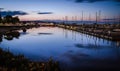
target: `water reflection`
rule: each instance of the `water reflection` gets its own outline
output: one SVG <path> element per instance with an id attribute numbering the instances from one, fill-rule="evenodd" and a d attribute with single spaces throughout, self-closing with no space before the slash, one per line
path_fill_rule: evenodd
<path id="1" fill-rule="evenodd" d="M 14 37 L 12 36 L 4 36 L 4 40 L 5 39 L 10 41 L 11 39 L 12 41 Z"/>
<path id="2" fill-rule="evenodd" d="M 3 34 L 4 38 L 4 39 L 9 40 L 13 40 L 13 38 L 15 38 L 19 39 L 20 33 L 17 31 L 7 31 L 9 32 L 5 32 L 4 36 Z"/>
<path id="3" fill-rule="evenodd" d="M 2 37 L 0 37 L 0 42 L 2 42 Z"/>
<path id="4" fill-rule="evenodd" d="M 42 33 L 42 32 L 37 34 L 42 35 L 52 35 L 54 33 L 44 33 L 46 32 Z"/>
<path id="5" fill-rule="evenodd" d="M 120 42 L 116 42 L 116 46 L 119 47 L 120 47 Z"/>
<path id="6" fill-rule="evenodd" d="M 26 35 L 30 33 L 27 32 L 20 32 L 21 35 Z"/>
<path id="7" fill-rule="evenodd" d="M 94 44 L 84 44 L 86 45 L 81 44 L 77 43 L 79 44 L 75 44 L 76 47 L 81 48 L 94 49 L 107 48 L 111 48 L 113 46 L 102 45 L 96 45 L 96 42 L 94 46 Z M 115 47 L 113 47 L 113 48 L 114 48 Z"/>
<path id="8" fill-rule="evenodd" d="M 102 67 L 106 66 L 111 67 L 113 63 L 113 67 L 119 65 L 120 65 L 120 48 L 119 42 L 114 42 L 106 40 L 92 36 L 84 34 L 69 30 L 55 27 L 49 28 L 51 27 L 39 27 L 41 28 L 36 28 L 28 29 L 26 33 L 24 33 L 20 32 L 20 34 L 19 39 L 14 39 L 10 41 L 6 40 L 5 41 L 3 37 L 3 40 L 0 45 L 0 47 L 4 48 L 9 47 L 10 47 L 10 51 L 14 53 L 15 54 L 19 53 L 23 54 L 28 58 L 32 60 L 44 61 L 47 60 L 52 56 L 54 60 L 57 60 L 64 64 L 61 65 L 66 65 L 64 66 L 70 68 L 70 70 L 65 70 L 68 71 L 78 71 L 82 68 L 91 66 L 95 67 L 99 66 Z M 41 35 L 43 36 L 40 36 Z"/>
<path id="9" fill-rule="evenodd" d="M 69 38 L 75 40 L 76 40 L 76 34 L 77 34 L 79 33 L 72 31 L 74 30 L 63 29 L 63 34 L 66 39 Z M 70 33 L 69 34 L 69 32 L 70 32 Z"/>

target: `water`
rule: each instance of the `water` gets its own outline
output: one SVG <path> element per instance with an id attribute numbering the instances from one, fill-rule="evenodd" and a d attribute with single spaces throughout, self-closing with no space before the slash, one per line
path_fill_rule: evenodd
<path id="1" fill-rule="evenodd" d="M 10 51 L 16 55 L 19 54 L 24 54 L 28 59 L 36 61 L 47 61 L 51 56 L 55 61 L 59 61 L 63 68 L 64 66 L 67 70 L 68 71 L 74 71 L 72 70 L 78 71 L 82 69 L 83 68 L 90 67 L 99 68 L 103 67 L 108 68 L 106 67 L 113 68 L 118 68 L 118 67 L 120 64 L 120 46 L 118 45 L 119 43 L 114 42 L 98 38 L 84 34 L 73 31 L 60 28 L 56 27 L 41 27 L 39 28 L 33 28 L 26 31 L 28 32 L 24 33 L 21 30 L 20 32 L 21 34 L 19 38 L 14 38 L 13 40 L 9 40 L 3 39 L 1 43 L 0 42 L 0 47 L 4 48 L 2 49 L 8 49 L 8 47 Z"/>

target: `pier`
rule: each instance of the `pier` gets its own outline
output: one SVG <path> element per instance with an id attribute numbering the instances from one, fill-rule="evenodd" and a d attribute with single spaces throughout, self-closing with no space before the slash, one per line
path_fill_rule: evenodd
<path id="1" fill-rule="evenodd" d="M 83 24 L 79 25 L 75 24 L 57 24 L 58 27 L 67 29 L 79 32 L 81 33 L 90 35 L 101 38 L 113 41 L 120 41 L 120 36 L 119 38 L 120 34 L 120 24 Z"/>

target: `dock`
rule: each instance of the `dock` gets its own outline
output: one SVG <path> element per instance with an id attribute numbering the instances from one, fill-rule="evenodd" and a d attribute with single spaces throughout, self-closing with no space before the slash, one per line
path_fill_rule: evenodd
<path id="1" fill-rule="evenodd" d="M 120 42 L 120 24 L 83 24 L 79 25 L 69 24 L 57 24 L 58 27 L 71 30 L 79 32 L 85 34 L 97 37 L 109 40 L 114 41 Z"/>

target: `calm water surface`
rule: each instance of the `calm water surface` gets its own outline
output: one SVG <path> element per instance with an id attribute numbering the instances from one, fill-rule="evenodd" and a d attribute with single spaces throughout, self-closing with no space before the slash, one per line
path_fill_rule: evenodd
<path id="1" fill-rule="evenodd" d="M 23 54 L 28 58 L 32 60 L 39 61 L 46 61 L 51 57 L 53 57 L 53 59 L 58 61 L 62 64 L 63 68 L 64 66 L 70 70 L 72 71 L 73 70 L 79 71 L 81 69 L 79 68 L 90 67 L 118 67 L 120 64 L 120 48 L 119 43 L 114 42 L 106 40 L 83 34 L 73 31 L 55 27 L 39 27 L 41 28 L 36 28 L 28 29 L 26 33 L 22 33 L 24 32 L 20 31 L 21 34 L 19 38 L 14 38 L 12 41 L 4 39 L 2 40 L 4 41 L 0 42 L 0 48 L 1 46 L 4 50 L 5 49 L 9 48 L 10 51 L 15 54 Z"/>

